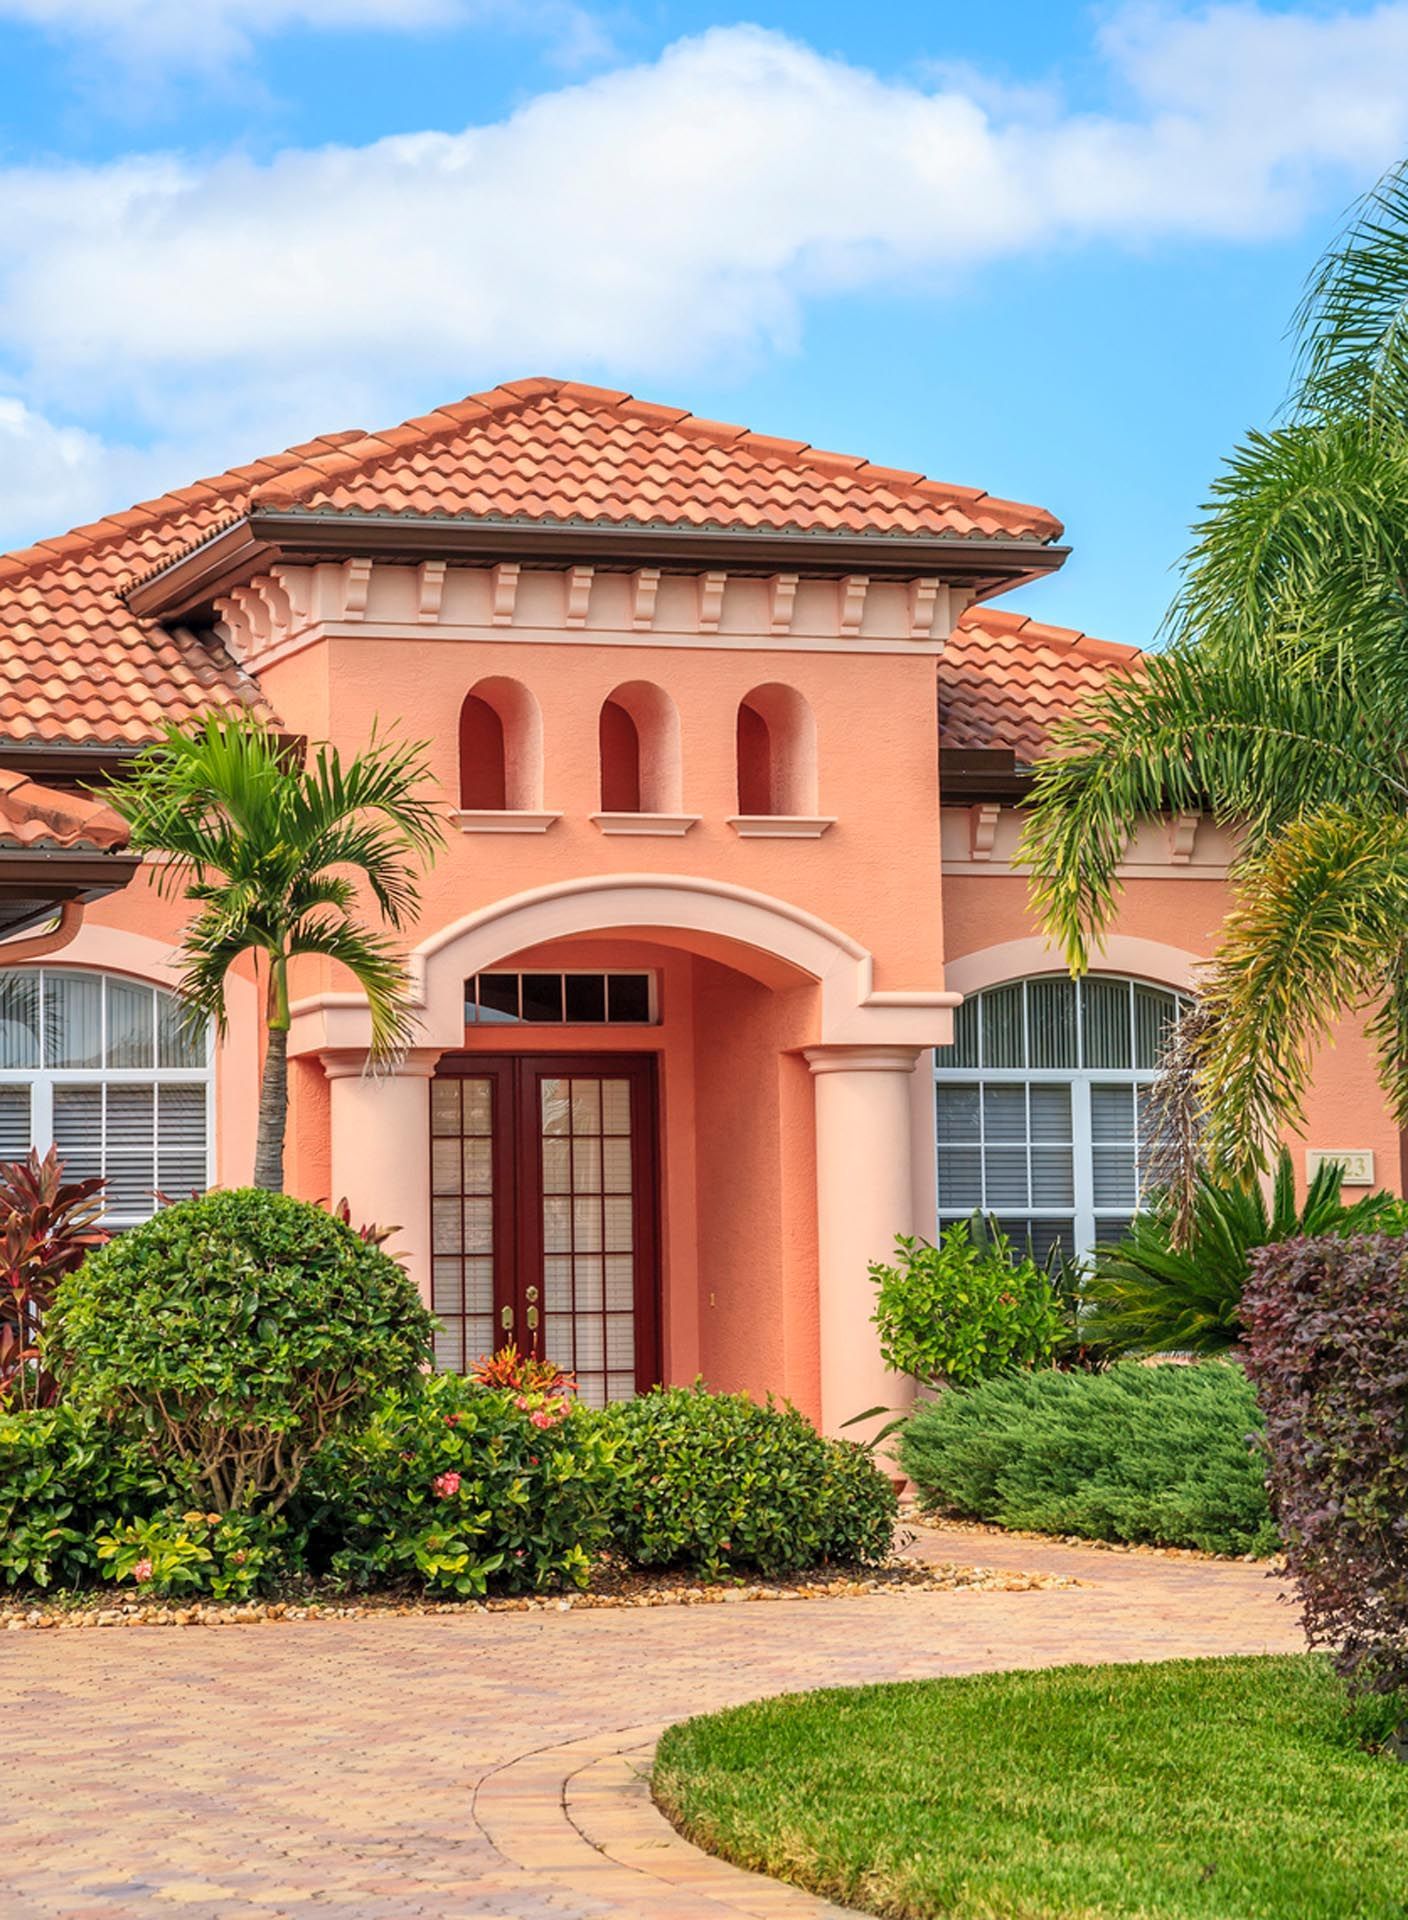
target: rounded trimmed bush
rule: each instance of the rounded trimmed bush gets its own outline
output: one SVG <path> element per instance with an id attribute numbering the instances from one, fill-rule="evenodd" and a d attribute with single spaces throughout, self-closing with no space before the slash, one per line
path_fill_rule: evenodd
<path id="1" fill-rule="evenodd" d="M 640 1567 L 688 1566 L 712 1577 L 742 1567 L 774 1575 L 827 1563 L 875 1564 L 891 1552 L 897 1504 L 893 1486 L 856 1443 L 826 1439 L 791 1405 L 757 1404 L 743 1394 L 711 1394 L 698 1384 L 692 1388 L 660 1388 L 635 1400 L 614 1404 L 601 1416 L 617 1439 L 613 1538 L 617 1550 Z"/>
<path id="2" fill-rule="evenodd" d="M 440 1592 L 462 1596 L 482 1594 L 491 1583 L 519 1591 L 588 1583 L 592 1562 L 607 1543 L 613 1481 L 613 1443 L 603 1421 L 568 1399 L 484 1386 L 455 1374 L 438 1374 L 383 1396 L 366 1428 L 330 1443 L 312 1465 L 304 1489 L 318 1538 L 325 1542 L 332 1573 L 361 1586 L 408 1579 Z"/>
<path id="3" fill-rule="evenodd" d="M 257 1505 L 274 1512 L 288 1500 L 313 1453 L 333 1432 L 364 1419 L 377 1393 L 414 1379 L 429 1357 L 432 1321 L 410 1280 L 394 1260 L 319 1206 L 277 1193 L 239 1188 L 171 1206 L 92 1255 L 59 1289 L 46 1329 L 46 1349 L 74 1403 L 138 1419 L 157 1458 L 184 1461 L 198 1497 L 219 1513 Z"/>

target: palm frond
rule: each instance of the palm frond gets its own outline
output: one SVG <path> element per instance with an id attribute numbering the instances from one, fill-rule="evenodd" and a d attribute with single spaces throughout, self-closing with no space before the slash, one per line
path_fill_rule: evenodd
<path id="1" fill-rule="evenodd" d="M 384 1061 L 411 1043 L 419 1020 L 410 1000 L 403 956 L 386 935 L 331 916 L 307 916 L 299 923 L 290 948 L 293 954 L 324 956 L 349 969 L 366 996 L 370 1014 L 372 1059 Z"/>
<path id="2" fill-rule="evenodd" d="M 1357 203 L 1345 228 L 1311 277 L 1293 324 L 1299 337 L 1297 406 L 1302 413 L 1353 414 L 1370 421 L 1401 425 L 1408 417 L 1408 165 L 1398 164 Z"/>
<path id="3" fill-rule="evenodd" d="M 1179 648 L 1146 659 L 1144 679 L 1114 679 L 1053 735 L 1051 751 L 1040 763 L 1018 857 L 1031 866 L 1033 905 L 1075 969 L 1085 969 L 1118 907 L 1120 863 L 1137 822 L 1168 810 L 1208 810 L 1240 830 L 1251 853 L 1296 813 L 1334 806 L 1408 805 L 1407 742 L 1391 702 L 1367 712 L 1353 684 L 1303 672 L 1279 660 L 1249 655 L 1223 660 Z"/>
<path id="4" fill-rule="evenodd" d="M 1240 873 L 1241 895 L 1226 922 L 1217 961 L 1203 992 L 1212 1020 L 1201 1076 L 1213 1158 L 1236 1173 L 1247 1174 L 1264 1164 L 1268 1141 L 1298 1119 L 1314 1053 L 1337 1020 L 1381 999 L 1400 959 L 1408 910 L 1408 820 L 1397 814 L 1331 809 L 1291 824 Z M 1408 1101 L 1396 1095 L 1400 1120 L 1408 1121 Z M 1405 1071 L 1400 1065 L 1389 1078 L 1395 1088 Z"/>

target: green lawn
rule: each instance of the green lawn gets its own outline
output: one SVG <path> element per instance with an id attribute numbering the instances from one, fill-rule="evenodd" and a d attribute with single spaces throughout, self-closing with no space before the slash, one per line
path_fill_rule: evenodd
<path id="1" fill-rule="evenodd" d="M 655 1764 L 654 1793 L 663 1810 L 696 1844 L 741 1864 L 792 1881 L 849 1906 L 904 1920 L 943 1915 L 976 1920 L 1091 1920 L 1096 1916 L 1204 1916 L 1209 1920 L 1396 1920 L 1408 1914 L 1408 1765 L 1366 1750 L 1361 1738 L 1390 1717 L 1379 1702 L 1346 1719 L 1341 1688 L 1323 1660 L 1298 1656 L 1175 1662 L 1000 1674 L 787 1696 L 685 1723 L 666 1732 Z"/>

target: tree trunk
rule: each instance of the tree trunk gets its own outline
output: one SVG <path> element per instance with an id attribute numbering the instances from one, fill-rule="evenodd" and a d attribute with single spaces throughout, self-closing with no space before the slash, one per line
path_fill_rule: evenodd
<path id="1" fill-rule="evenodd" d="M 268 1030 L 266 1055 L 261 1082 L 253 1185 L 261 1189 L 283 1192 L 283 1162 L 288 1100 L 287 1085 L 287 1030 L 280 1026 Z"/>

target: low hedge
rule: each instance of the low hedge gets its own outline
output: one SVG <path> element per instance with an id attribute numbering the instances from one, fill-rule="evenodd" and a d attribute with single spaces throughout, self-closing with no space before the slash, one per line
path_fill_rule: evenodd
<path id="1" fill-rule="evenodd" d="M 447 1595 L 478 1596 L 492 1584 L 517 1591 L 588 1583 L 593 1560 L 609 1542 L 614 1444 L 602 1419 L 570 1400 L 483 1386 L 453 1374 L 430 1375 L 410 1391 L 387 1393 L 365 1430 L 333 1440 L 316 1456 L 305 1479 L 304 1498 L 314 1503 L 312 1555 L 323 1554 L 333 1576 L 360 1586 L 410 1579 Z"/>
<path id="2" fill-rule="evenodd" d="M 452 1597 L 586 1585 L 602 1555 L 642 1568 L 689 1567 L 709 1579 L 747 1568 L 773 1574 L 827 1563 L 878 1563 L 890 1552 L 896 1508 L 894 1490 L 860 1446 L 825 1439 L 795 1410 L 695 1389 L 662 1390 L 600 1412 L 584 1408 L 565 1392 L 497 1386 L 442 1373 L 381 1393 L 364 1425 L 332 1434 L 307 1464 L 296 1495 L 282 1507 L 210 1508 L 189 1462 L 154 1460 L 150 1435 L 75 1403 L 0 1415 L 0 1583 L 11 1587 L 80 1588 L 106 1579 L 154 1593 L 237 1598 L 309 1575 L 359 1588 L 410 1585 Z"/>
<path id="3" fill-rule="evenodd" d="M 895 1490 L 860 1446 L 825 1438 L 793 1407 L 756 1403 L 744 1395 L 715 1395 L 697 1387 L 663 1388 L 608 1408 L 602 1417 L 616 1440 L 611 1529 L 614 1548 L 640 1568 L 689 1567 L 709 1577 L 743 1567 L 771 1575 L 826 1563 L 869 1564 L 884 1560 L 891 1550 L 896 1512 Z"/>
<path id="4" fill-rule="evenodd" d="M 1100 1374 L 1050 1371 L 995 1379 L 966 1390 L 948 1390 L 918 1410 L 903 1429 L 899 1457 L 927 1507 L 1008 1527 L 1112 1541 L 1190 1547 L 1222 1554 L 1269 1554 L 1277 1547 L 1258 1438 L 1261 1424 L 1251 1387 L 1240 1368 L 1218 1361 L 1194 1366 L 1143 1366 L 1126 1362 Z"/>
<path id="5" fill-rule="evenodd" d="M 55 1407 L 0 1413 L 0 1579 L 6 1587 L 71 1588 L 95 1581 L 100 1573 L 99 1541 L 127 1520 L 144 1520 L 178 1496 L 175 1485 L 161 1476 L 145 1447 L 97 1414 L 61 1403 Z"/>

